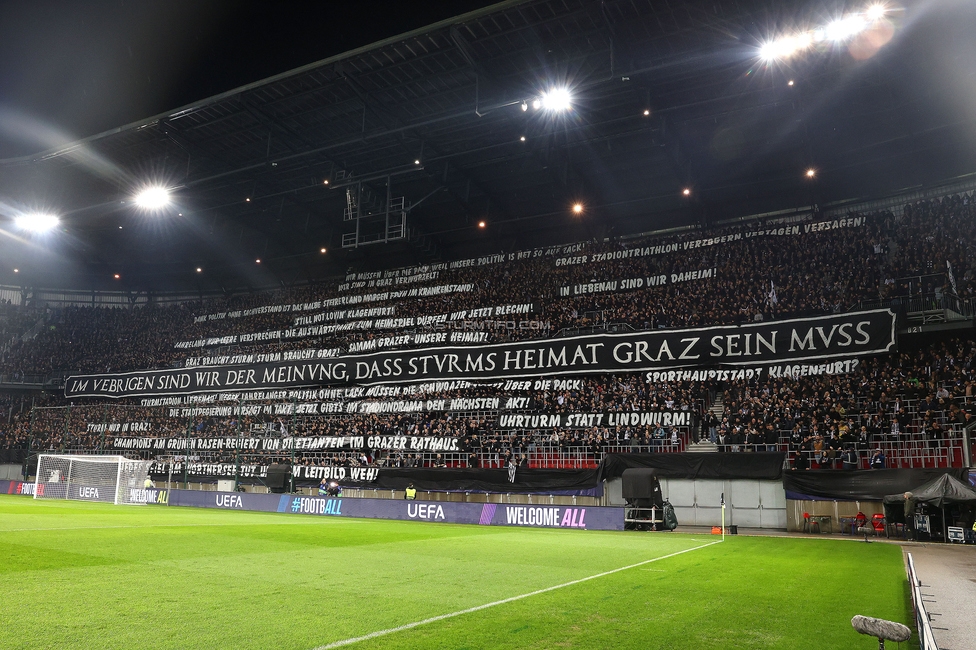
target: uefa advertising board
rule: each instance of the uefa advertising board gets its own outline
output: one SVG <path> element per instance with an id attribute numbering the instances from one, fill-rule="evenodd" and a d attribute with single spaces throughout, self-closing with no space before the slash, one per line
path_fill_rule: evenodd
<path id="1" fill-rule="evenodd" d="M 208 492 L 185 490 L 170 490 L 169 505 L 338 517 L 365 518 L 463 524 L 581 529 L 594 530 L 624 530 L 624 508 L 580 506 L 441 502 L 359 498 L 303 496 L 288 494 L 262 494 L 227 492 Z"/>

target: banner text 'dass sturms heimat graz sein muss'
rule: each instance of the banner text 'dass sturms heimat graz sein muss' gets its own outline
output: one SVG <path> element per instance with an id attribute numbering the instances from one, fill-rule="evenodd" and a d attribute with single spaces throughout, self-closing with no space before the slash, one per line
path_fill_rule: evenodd
<path id="1" fill-rule="evenodd" d="M 488 345 L 427 348 L 342 356 L 312 361 L 287 361 L 231 366 L 217 366 L 68 377 L 65 386 L 65 397 L 113 397 L 190 394 L 221 391 L 354 384 L 360 385 L 438 380 L 482 380 L 594 373 L 612 373 L 692 367 L 744 366 L 862 356 L 893 351 L 895 344 L 895 315 L 889 310 L 876 310 L 733 326 L 649 331 L 626 334 L 604 334 Z"/>

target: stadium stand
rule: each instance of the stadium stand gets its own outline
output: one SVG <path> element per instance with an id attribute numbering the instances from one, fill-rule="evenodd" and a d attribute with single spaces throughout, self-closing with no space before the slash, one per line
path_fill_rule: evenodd
<path id="1" fill-rule="evenodd" d="M 879 305 L 898 310 L 972 314 L 973 270 L 972 195 L 964 194 L 906 204 L 899 217 L 888 211 L 792 224 L 759 224 L 603 243 L 587 242 L 513 256 L 388 272 L 388 282 L 349 277 L 318 284 L 170 305 L 135 307 L 4 307 L 7 323 L 22 330 L 40 315 L 44 322 L 34 336 L 15 340 L 4 349 L 1 367 L 6 378 L 175 367 L 304 349 L 323 350 L 330 354 L 422 345 L 460 334 L 472 342 L 501 342 L 602 331 L 635 331 L 757 322 L 846 311 Z M 199 455 L 198 461 L 263 465 L 278 461 L 325 465 L 504 467 L 512 460 L 538 467 L 595 467 L 607 453 L 683 451 L 706 439 L 723 452 L 785 451 L 794 469 L 846 467 L 868 468 L 873 451 L 883 449 L 888 467 L 960 467 L 963 461 L 962 429 L 972 420 L 972 362 L 976 349 L 967 337 L 955 337 L 933 346 L 869 359 L 845 374 L 725 382 L 673 381 L 650 383 L 640 374 L 588 377 L 569 390 L 516 390 L 497 384 L 421 388 L 421 401 L 486 400 L 480 407 L 440 410 L 401 405 L 407 412 L 382 412 L 385 398 L 361 398 L 354 414 L 336 393 L 329 412 L 311 410 L 283 396 L 248 401 L 249 410 L 217 395 L 206 405 L 221 415 L 193 415 L 193 411 L 125 399 L 120 406 L 72 404 L 48 395 L 42 408 L 12 411 L 16 397 L 8 396 L 3 448 L 8 456 L 25 455 L 27 450 L 106 450 L 115 446 L 110 423 L 137 424 L 143 437 L 417 436 L 454 439 L 449 448 L 410 452 L 367 445 L 342 451 L 234 453 L 227 450 Z M 499 402 L 529 396 L 513 413 L 687 412 L 695 416 L 686 423 L 586 427 L 512 426 L 513 418 L 500 418 Z M 399 287 L 435 294 L 428 297 L 387 294 Z M 628 290 L 626 280 L 637 278 L 661 284 Z M 377 298 L 344 306 L 348 296 Z"/>

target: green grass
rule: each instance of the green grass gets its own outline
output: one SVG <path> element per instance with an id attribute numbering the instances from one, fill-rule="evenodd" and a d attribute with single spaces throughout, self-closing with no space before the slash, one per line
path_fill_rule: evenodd
<path id="1" fill-rule="evenodd" d="M 4 495 L 0 497 L 0 648 L 248 649 L 304 650 L 535 591 L 713 542 L 714 536 L 684 534 L 547 530 L 380 521 L 153 506 L 135 507 L 44 501 Z M 724 542 L 530 597 L 356 643 L 349 648 L 640 648 L 644 649 L 775 648 L 875 648 L 877 642 L 853 633 L 848 620 L 858 613 L 910 623 L 901 549 L 892 545 L 804 539 L 730 537 Z"/>

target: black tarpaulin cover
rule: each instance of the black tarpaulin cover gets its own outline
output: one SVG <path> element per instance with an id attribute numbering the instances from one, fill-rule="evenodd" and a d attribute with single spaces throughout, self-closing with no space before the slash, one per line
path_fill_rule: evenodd
<path id="1" fill-rule="evenodd" d="M 885 469 L 883 470 L 817 470 L 785 472 L 783 480 L 787 498 L 799 500 L 811 498 L 846 500 L 882 500 L 886 495 L 905 492 L 947 474 L 965 480 L 967 469 Z"/>
<path id="2" fill-rule="evenodd" d="M 661 491 L 658 479 L 656 475 L 656 470 L 649 468 L 632 468 L 624 471 L 622 475 L 622 480 L 621 493 L 624 499 L 629 499 L 633 498 L 640 499 L 661 499 Z"/>
<path id="3" fill-rule="evenodd" d="M 411 481 L 418 490 L 523 493 L 550 493 L 554 492 L 594 490 L 601 487 L 597 475 L 598 469 L 567 470 L 563 469 L 533 469 L 518 467 L 514 483 L 510 482 L 508 469 L 460 468 L 381 468 L 377 481 L 368 484 L 368 488 L 403 490 Z"/>
<path id="4" fill-rule="evenodd" d="M 601 494 L 602 481 L 621 477 L 627 468 L 652 468 L 659 478 L 702 479 L 742 479 L 781 480 L 785 454 L 777 452 L 728 454 L 710 453 L 608 454 L 598 468 L 573 470 L 518 468 L 515 483 L 509 482 L 507 469 L 423 468 L 381 468 L 377 481 L 369 484 L 369 488 L 390 489 L 403 489 L 411 481 L 419 490 L 440 490 L 481 492 L 552 493 L 562 491 L 596 491 Z"/>
<path id="5" fill-rule="evenodd" d="M 622 476 L 625 469 L 632 468 L 654 468 L 659 478 L 689 479 L 733 479 L 780 480 L 783 476 L 783 469 L 785 454 L 780 452 L 760 452 L 756 453 L 672 453 L 650 454 L 609 454 L 601 465 L 601 479 L 608 480 Z"/>
<path id="6" fill-rule="evenodd" d="M 943 475 L 927 483 L 916 488 L 910 488 L 897 494 L 889 494 L 884 497 L 884 503 L 904 503 L 904 491 L 911 491 L 917 503 L 923 503 L 940 508 L 950 505 L 963 503 L 972 504 L 976 503 L 976 490 L 947 473 Z"/>

